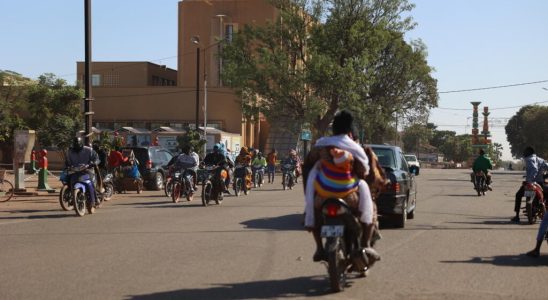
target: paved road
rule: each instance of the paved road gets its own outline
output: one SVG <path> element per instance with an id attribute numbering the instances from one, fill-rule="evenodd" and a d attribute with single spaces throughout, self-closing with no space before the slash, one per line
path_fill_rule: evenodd
<path id="1" fill-rule="evenodd" d="M 202 207 L 198 201 L 174 204 L 157 192 L 119 196 L 91 216 L 75 217 L 73 212 L 60 211 L 54 197 L 41 197 L 0 204 L 0 299 L 279 299 L 283 298 L 346 299 L 547 299 L 546 280 L 548 273 L 548 246 L 543 249 L 544 257 L 532 259 L 522 255 L 532 247 L 538 226 L 510 224 L 514 193 L 521 179 L 519 173 L 495 173 L 494 191 L 483 198 L 475 196 L 465 170 L 424 170 L 418 177 L 419 193 L 416 216 L 405 229 L 385 228 L 377 249 L 384 256 L 366 279 L 351 278 L 346 291 L 336 294 L 329 293 L 325 267 L 310 260 L 314 249 L 311 236 L 301 229 L 302 191 L 300 186 L 294 191 L 281 191 L 281 184 L 267 185 L 248 196 L 226 198 L 221 206 Z"/>

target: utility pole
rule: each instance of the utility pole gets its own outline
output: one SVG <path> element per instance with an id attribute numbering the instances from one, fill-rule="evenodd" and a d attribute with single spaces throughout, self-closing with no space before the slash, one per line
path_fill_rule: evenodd
<path id="1" fill-rule="evenodd" d="M 85 20 L 85 71 L 84 76 L 85 86 L 84 109 L 84 118 L 85 124 L 84 133 L 85 131 L 84 144 L 90 146 L 91 144 L 90 139 L 92 135 L 92 117 L 93 113 L 92 108 L 92 101 L 93 101 L 91 88 L 92 84 L 91 71 L 91 27 L 91 0 L 84 0 Z"/>

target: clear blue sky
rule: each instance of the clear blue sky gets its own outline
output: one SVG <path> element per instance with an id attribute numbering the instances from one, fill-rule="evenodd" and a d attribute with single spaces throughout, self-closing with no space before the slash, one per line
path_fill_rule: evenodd
<path id="1" fill-rule="evenodd" d="M 419 25 L 406 36 L 411 39 L 421 38 L 428 47 L 428 61 L 436 70 L 434 77 L 438 79 L 439 92 L 548 80 L 548 0 L 526 0 L 522 1 L 506 0 L 411 0 L 417 7 L 410 13 Z M 28 77 L 35 78 L 44 72 L 51 72 L 61 76 L 71 82 L 75 80 L 76 61 L 84 59 L 83 0 L 32 0 L 22 1 L 0 0 L 0 35 L 2 39 L 0 50 L 0 69 L 16 71 Z M 177 0 L 93 0 L 93 59 L 99 61 L 151 61 L 177 69 Z M 431 121 L 438 125 L 438 129 L 454 130 L 459 134 L 470 131 L 471 101 L 480 101 L 491 108 L 517 106 L 548 100 L 548 82 L 517 87 L 461 93 L 440 94 L 439 108 L 469 109 L 465 110 L 434 109 L 431 114 Z M 492 128 L 493 140 L 503 144 L 505 159 L 510 157 L 503 128 Z M 519 108 L 492 110 L 490 117 L 497 118 L 511 117 Z"/>

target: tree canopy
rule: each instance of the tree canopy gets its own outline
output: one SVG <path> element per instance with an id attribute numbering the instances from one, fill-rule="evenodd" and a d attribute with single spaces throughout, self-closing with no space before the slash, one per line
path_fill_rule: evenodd
<path id="1" fill-rule="evenodd" d="M 79 88 L 67 85 L 66 81 L 50 73 L 43 74 L 36 80 L 29 79 L 15 72 L 0 70 L 0 117 L 0 143 L 10 146 L 13 142 L 13 130 L 18 129 L 33 129 L 37 131 L 37 136 L 41 146 L 46 147 L 54 146 L 65 148 L 70 144 L 70 140 L 82 126 L 82 117 L 80 111 L 80 104 L 83 94 Z"/>
<path id="2" fill-rule="evenodd" d="M 548 158 L 548 140 L 544 136 L 548 131 L 548 106 L 530 105 L 521 108 L 509 121 L 505 128 L 507 139 L 510 145 L 511 154 L 515 157 L 521 157 L 524 149 L 528 146 L 533 147 L 538 155 L 544 158 Z"/>
<path id="3" fill-rule="evenodd" d="M 358 123 L 365 131 L 370 140 L 380 142 L 394 120 L 394 113 L 411 119 L 424 118 L 430 108 L 437 105 L 437 81 L 431 76 L 432 70 L 426 60 L 426 47 L 419 40 L 408 43 L 404 40 L 404 33 L 415 26 L 410 18 L 401 17 L 414 7 L 405 0 L 270 0 L 279 11 L 279 18 L 264 26 L 246 26 L 223 46 L 223 82 L 234 88 L 241 98 L 245 115 L 255 115 L 259 110 L 272 120 L 282 117 L 300 123 L 310 123 L 316 136 L 325 134 L 334 115 L 339 109 L 347 109 L 355 113 Z"/>

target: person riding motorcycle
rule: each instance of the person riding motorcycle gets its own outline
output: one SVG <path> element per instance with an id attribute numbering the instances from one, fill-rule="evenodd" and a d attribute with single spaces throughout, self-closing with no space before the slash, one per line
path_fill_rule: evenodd
<path id="1" fill-rule="evenodd" d="M 240 150 L 240 154 L 236 157 L 235 162 L 236 166 L 240 166 L 244 168 L 245 172 L 245 180 L 246 186 L 248 190 L 251 188 L 251 173 L 252 173 L 250 168 L 252 160 L 250 152 L 249 152 L 247 147 L 243 146 Z"/>
<path id="2" fill-rule="evenodd" d="M 472 181 L 474 182 L 475 177 L 477 173 L 481 171 L 486 177 L 486 183 L 488 190 L 492 191 L 491 185 L 492 181 L 491 182 L 492 178 L 490 171 L 488 170 L 492 170 L 492 164 L 490 159 L 489 159 L 482 148 L 481 150 L 480 148 L 478 157 L 475 160 L 472 168 L 473 172 L 471 175 Z"/>
<path id="3" fill-rule="evenodd" d="M 99 191 L 101 187 L 95 175 L 95 170 L 100 162 L 98 155 L 91 147 L 85 146 L 81 137 L 74 137 L 72 141 L 72 145 L 67 154 L 65 164 L 67 168 L 80 166 L 85 165 L 89 166 L 89 168 L 85 170 L 91 178 L 94 185 L 99 187 Z M 97 200 L 96 189 L 90 193 L 92 200 L 92 205 L 98 208 L 99 204 Z"/>
<path id="4" fill-rule="evenodd" d="M 298 178 L 301 176 L 302 172 L 302 162 L 300 158 L 297 154 L 297 152 L 295 149 L 291 149 L 289 152 L 289 156 L 295 163 L 295 179 L 294 177 L 295 183 L 298 183 Z"/>
<path id="5" fill-rule="evenodd" d="M 199 156 L 193 151 L 191 146 L 187 145 L 182 147 L 182 152 L 177 158 L 173 165 L 176 170 L 180 170 L 182 175 L 185 172 L 190 173 L 193 179 L 193 190 L 196 191 L 198 190 L 196 185 L 197 179 L 197 170 L 199 163 Z"/>
<path id="6" fill-rule="evenodd" d="M 523 154 L 523 158 L 525 162 L 526 172 L 526 179 L 524 183 L 530 184 L 536 182 L 543 188 L 544 198 L 547 199 L 548 191 L 546 184 L 544 182 L 544 173 L 548 168 L 548 163 L 543 159 L 539 157 L 535 154 L 535 150 L 529 146 L 524 149 Z M 513 222 L 519 223 L 521 218 L 519 218 L 521 207 L 522 197 L 524 196 L 525 186 L 523 183 L 518 190 L 515 195 L 515 205 L 514 209 L 516 216 L 510 220 Z"/>
<path id="7" fill-rule="evenodd" d="M 252 162 L 253 172 L 252 177 L 253 175 L 253 179 L 255 179 L 255 174 L 257 171 L 262 169 L 263 175 L 263 181 L 264 179 L 264 171 L 267 166 L 267 162 L 265 157 L 263 156 L 261 152 L 258 152 L 256 156 L 253 160 Z M 262 184 L 262 182 L 260 183 L 256 182 L 255 184 Z"/>
<path id="8" fill-rule="evenodd" d="M 293 166 L 292 167 L 292 172 L 290 172 L 290 176 L 293 178 L 293 182 L 297 184 L 297 170 L 299 166 L 299 163 L 298 158 L 296 154 L 296 151 L 292 149 L 293 150 L 290 150 L 287 157 L 281 161 L 282 171 L 284 170 L 284 166 L 289 165 Z M 285 178 L 283 175 L 282 180 L 282 185 L 285 184 L 290 184 L 284 182 Z"/>
<path id="9" fill-rule="evenodd" d="M 228 187 L 231 179 L 229 167 L 230 168 L 232 167 L 231 162 L 226 155 L 223 150 L 221 144 L 218 143 L 213 146 L 213 152 L 207 154 L 202 162 L 207 166 L 218 166 L 226 170 L 228 175 L 226 181 L 224 185 L 224 193 L 230 194 Z"/>
<path id="10" fill-rule="evenodd" d="M 334 118 L 332 126 L 333 136 L 320 138 L 306 158 L 303 170 L 303 179 L 305 187 L 305 228 L 312 232 L 316 245 L 316 250 L 313 256 L 314 261 L 326 260 L 321 237 L 321 220 L 317 217 L 321 215 L 320 209 L 323 202 L 327 197 L 341 197 L 351 206 L 363 229 L 361 239 L 362 247 L 365 247 L 372 263 L 381 258 L 371 247 L 372 238 L 375 230 L 374 218 L 375 210 L 369 187 L 365 180 L 369 172 L 369 161 L 363 148 L 352 139 L 353 117 L 349 112 L 341 111 Z M 329 181 L 329 177 L 325 173 L 326 167 L 330 173 L 334 169 L 340 175 L 344 174 L 344 183 L 337 180 L 324 183 L 325 180 Z M 325 188 L 321 186 L 335 186 L 337 193 Z"/>

